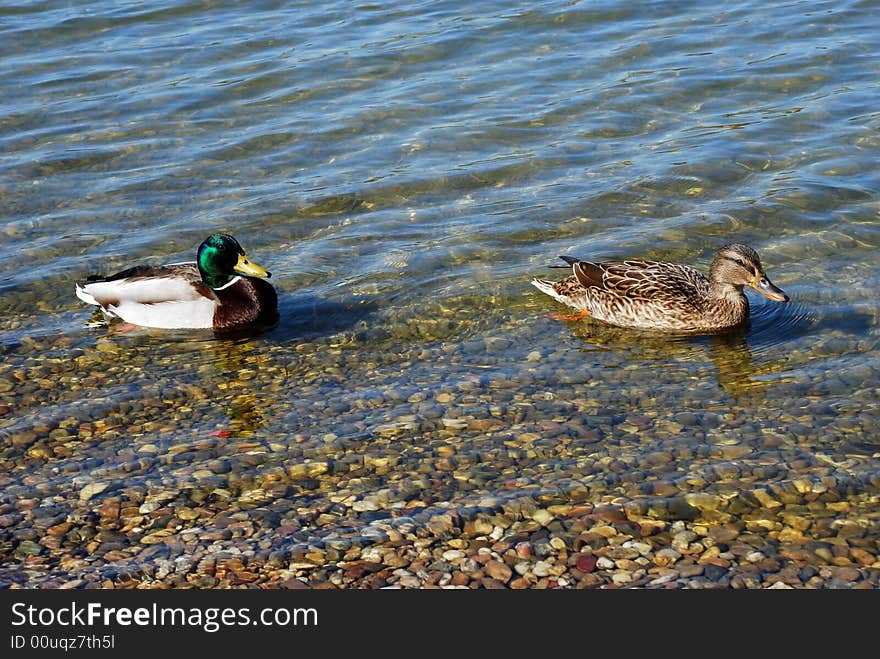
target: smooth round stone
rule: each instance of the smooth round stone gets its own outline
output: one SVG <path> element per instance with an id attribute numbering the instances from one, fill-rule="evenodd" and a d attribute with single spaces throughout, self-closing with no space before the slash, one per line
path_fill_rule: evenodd
<path id="1" fill-rule="evenodd" d="M 718 581 L 725 577 L 728 573 L 728 570 L 722 567 L 712 564 L 707 564 L 704 568 L 703 575 L 708 579 L 712 581 Z"/>
<path id="2" fill-rule="evenodd" d="M 81 501 L 86 501 L 105 490 L 110 484 L 106 482 L 92 482 L 94 483 L 89 483 L 82 488 L 79 497 Z"/>
<path id="3" fill-rule="evenodd" d="M 502 562 L 495 560 L 491 560 L 486 563 L 485 568 L 487 574 L 491 577 L 505 583 L 511 578 L 513 572 L 509 566 Z"/>
<path id="4" fill-rule="evenodd" d="M 611 559 L 605 556 L 599 556 L 596 562 L 596 568 L 604 570 L 610 570 L 615 568 L 616 566 L 615 562 Z"/>

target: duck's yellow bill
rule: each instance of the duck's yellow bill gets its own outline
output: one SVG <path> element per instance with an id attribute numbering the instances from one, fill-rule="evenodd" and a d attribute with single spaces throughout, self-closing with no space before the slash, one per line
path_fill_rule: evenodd
<path id="1" fill-rule="evenodd" d="M 267 271 L 262 267 L 250 261 L 244 254 L 240 254 L 237 262 L 234 268 L 235 271 L 241 274 L 267 278 L 271 277 L 271 273 Z"/>

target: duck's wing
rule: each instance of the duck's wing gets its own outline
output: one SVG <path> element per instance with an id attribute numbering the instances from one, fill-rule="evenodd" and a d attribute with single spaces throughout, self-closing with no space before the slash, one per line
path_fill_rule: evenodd
<path id="1" fill-rule="evenodd" d="M 203 283 L 195 262 L 160 266 L 137 266 L 106 277 L 92 277 L 76 284 L 76 295 L 85 302 L 100 306 L 105 312 L 136 325 L 163 328 L 195 328 L 212 327 L 214 310 L 217 305 L 217 298 L 213 291 Z"/>
<path id="2" fill-rule="evenodd" d="M 145 304 L 155 304 L 167 302 L 197 301 L 200 297 L 215 299 L 214 293 L 203 283 L 195 263 L 182 263 L 173 265 L 157 266 L 136 266 L 106 277 L 92 276 L 76 285 L 77 295 L 86 302 L 104 307 L 111 305 L 117 306 L 122 302 Z"/>
<path id="3" fill-rule="evenodd" d="M 595 263 L 582 261 L 575 261 L 572 266 L 575 277 L 582 286 L 598 288 L 620 297 L 656 301 L 666 301 L 699 299 L 708 285 L 706 278 L 698 271 L 685 265 L 654 261 L 628 260 Z"/>

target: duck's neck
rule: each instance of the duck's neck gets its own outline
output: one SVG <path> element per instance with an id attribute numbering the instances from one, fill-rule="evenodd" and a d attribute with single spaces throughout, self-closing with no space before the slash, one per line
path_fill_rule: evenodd
<path id="1" fill-rule="evenodd" d="M 712 282 L 710 285 L 708 298 L 705 306 L 712 308 L 712 312 L 707 309 L 707 313 L 713 313 L 720 316 L 726 316 L 735 325 L 747 316 L 749 312 L 749 302 L 743 291 L 743 287 L 725 283 Z"/>
<path id="2" fill-rule="evenodd" d="M 715 282 L 711 282 L 708 293 L 703 302 L 703 312 L 709 320 L 709 324 L 712 329 L 737 325 L 747 317 L 749 312 L 749 303 L 743 292 L 743 287 L 734 285 Z"/>
<path id="3" fill-rule="evenodd" d="M 219 273 L 212 273 L 202 270 L 201 271 L 201 277 L 206 286 L 207 286 L 213 290 L 221 289 L 231 283 L 235 277 L 235 275 L 230 275 Z"/>
<path id="4" fill-rule="evenodd" d="M 715 299 L 728 301 L 734 303 L 748 303 L 743 291 L 743 285 L 737 286 L 732 284 L 719 282 L 715 281 L 711 281 L 709 287 L 709 297 Z"/>

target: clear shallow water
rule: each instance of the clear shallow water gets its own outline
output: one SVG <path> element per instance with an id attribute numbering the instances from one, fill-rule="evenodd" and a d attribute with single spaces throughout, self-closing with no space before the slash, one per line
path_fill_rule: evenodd
<path id="1" fill-rule="evenodd" d="M 171 1 L 144 6 L 54 2 L 0 7 L 0 278 L 3 571 L 8 581 L 40 585 L 92 573 L 155 576 L 156 554 L 145 555 L 143 539 L 168 521 L 153 510 L 199 510 L 171 536 L 210 539 L 210 552 L 271 550 L 288 559 L 311 547 L 387 538 L 382 522 L 404 518 L 424 526 L 437 511 L 455 510 L 464 518 L 512 499 L 619 506 L 632 517 L 677 518 L 682 500 L 712 522 L 744 525 L 771 533 L 788 527 L 786 512 L 809 520 L 798 541 L 828 540 L 841 527 L 861 529 L 858 541 L 876 554 L 878 470 L 878 154 L 876 3 L 731 4 L 722 11 L 695 3 L 409 3 L 195 3 Z M 557 253 L 590 258 L 658 257 L 707 268 L 716 247 L 733 239 L 756 247 L 771 278 L 793 298 L 787 306 L 752 297 L 751 326 L 729 336 L 671 339 L 545 317 L 560 307 L 529 285 L 531 277 L 559 277 Z M 92 313 L 73 296 L 73 280 L 140 262 L 189 261 L 203 236 L 221 228 L 237 236 L 254 259 L 272 271 L 282 317 L 278 326 L 257 336 L 218 341 L 208 333 L 121 332 L 91 325 Z M 259 537 L 213 537 L 216 511 L 274 511 Z M 78 536 L 45 543 L 46 521 L 72 520 Z M 113 523 L 100 510 L 115 502 L 123 511 Z M 170 541 L 160 558 L 187 552 Z M 780 506 L 753 495 L 766 490 Z"/>

